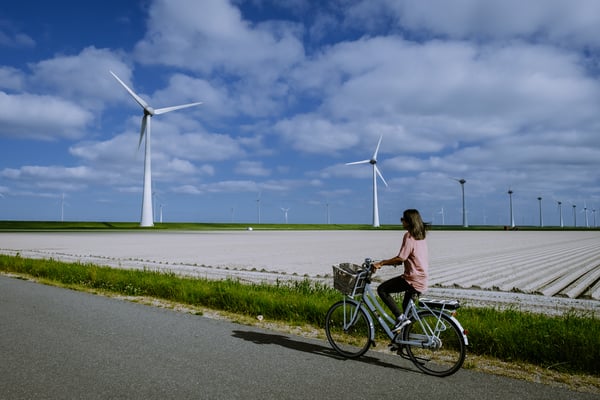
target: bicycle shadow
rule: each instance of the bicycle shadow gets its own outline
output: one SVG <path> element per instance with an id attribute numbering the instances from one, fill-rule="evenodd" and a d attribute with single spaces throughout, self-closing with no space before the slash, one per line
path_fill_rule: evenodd
<path id="1" fill-rule="evenodd" d="M 416 372 L 415 370 L 393 363 L 384 361 L 383 359 L 371 356 L 368 353 L 356 359 L 350 359 L 340 356 L 336 351 L 329 347 L 323 346 L 319 344 L 296 340 L 284 335 L 252 331 L 234 330 L 232 336 L 241 339 L 260 345 L 277 345 L 294 350 L 332 358 L 343 361 L 354 361 L 361 362 L 386 368 L 401 369 L 410 372 Z M 381 356 L 386 356 L 385 354 L 381 353 Z"/>

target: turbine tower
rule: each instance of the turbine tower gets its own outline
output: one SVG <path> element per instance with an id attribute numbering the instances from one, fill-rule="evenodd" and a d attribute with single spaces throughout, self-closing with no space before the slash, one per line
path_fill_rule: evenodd
<path id="1" fill-rule="evenodd" d="M 560 218 L 560 227 L 562 228 L 564 227 L 564 223 L 562 211 L 562 203 L 561 201 L 557 201 L 558 205 L 559 214 Z"/>
<path id="2" fill-rule="evenodd" d="M 585 214 L 585 227 L 587 228 L 591 227 L 589 225 L 588 217 L 588 213 L 587 209 L 586 202 L 584 202 L 584 208 L 582 212 Z"/>
<path id="3" fill-rule="evenodd" d="M 511 228 L 514 228 L 515 226 L 513 211 L 512 198 L 513 191 L 509 187 L 508 193 L 509 197 L 510 215 L 510 223 Z"/>
<path id="4" fill-rule="evenodd" d="M 379 218 L 378 208 L 377 187 L 377 176 L 379 176 L 383 183 L 388 186 L 377 166 L 377 156 L 381 142 L 383 136 L 380 136 L 376 149 L 371 159 L 348 163 L 345 164 L 347 165 L 364 164 L 368 163 L 372 165 L 373 183 L 373 227 L 380 227 Z"/>
<path id="5" fill-rule="evenodd" d="M 144 138 L 145 138 L 144 176 L 143 195 L 140 227 L 152 227 L 154 224 L 153 210 L 151 164 L 151 116 L 158 115 L 180 109 L 186 108 L 198 105 L 203 103 L 198 102 L 175 106 L 156 109 L 153 108 L 124 83 L 117 75 L 110 71 L 113 76 L 126 90 L 143 109 L 143 115 L 141 123 L 141 127 L 138 148 L 139 149 Z"/>
<path id="6" fill-rule="evenodd" d="M 537 199 L 539 203 L 539 226 L 542 227 L 543 227 L 543 223 L 542 206 L 542 198 L 541 196 L 537 198 Z"/>
<path id="7" fill-rule="evenodd" d="M 460 183 L 461 187 L 462 195 L 462 223 L 463 227 L 468 227 L 467 216 L 466 212 L 465 199 L 464 184 L 466 183 L 466 179 L 460 178 L 462 179 L 453 179 Z"/>
<path id="8" fill-rule="evenodd" d="M 284 213 L 285 224 L 288 224 L 288 210 L 289 212 L 290 208 L 284 208 L 282 207 L 281 209 Z"/>

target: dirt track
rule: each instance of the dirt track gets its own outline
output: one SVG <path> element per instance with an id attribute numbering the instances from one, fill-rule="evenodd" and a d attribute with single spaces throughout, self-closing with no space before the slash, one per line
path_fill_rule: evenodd
<path id="1" fill-rule="evenodd" d="M 75 261 L 127 268 L 143 268 L 169 270 L 179 273 L 210 278 L 237 277 L 244 280 L 309 279 L 331 282 L 331 265 L 341 262 L 360 263 L 366 257 L 379 259 L 396 255 L 403 232 L 389 231 L 255 231 L 201 232 L 76 232 L 0 233 L 0 253 Z M 516 231 L 479 232 L 475 231 L 432 231 L 428 237 L 431 262 L 430 269 L 430 290 L 427 294 L 460 297 L 474 303 L 493 301 L 498 303 L 530 308 L 550 308 L 558 313 L 568 309 L 586 310 L 600 316 L 600 231 L 540 232 Z M 379 280 L 397 274 L 400 270 L 390 267 L 379 274 Z"/>

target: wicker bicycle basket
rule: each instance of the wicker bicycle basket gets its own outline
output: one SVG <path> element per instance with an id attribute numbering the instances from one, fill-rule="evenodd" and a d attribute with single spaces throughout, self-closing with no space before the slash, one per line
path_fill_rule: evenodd
<path id="1" fill-rule="evenodd" d="M 365 286 L 365 281 L 366 275 L 359 265 L 348 263 L 341 263 L 338 265 L 333 265 L 333 270 L 334 288 L 344 294 L 350 296 L 352 296 L 363 293 Z"/>

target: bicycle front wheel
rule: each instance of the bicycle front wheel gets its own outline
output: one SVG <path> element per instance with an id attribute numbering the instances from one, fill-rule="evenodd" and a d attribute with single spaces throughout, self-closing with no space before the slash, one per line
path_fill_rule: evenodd
<path id="1" fill-rule="evenodd" d="M 364 310 L 357 302 L 351 301 L 341 301 L 331 306 L 326 315 L 325 329 L 328 340 L 331 345 L 340 355 L 350 358 L 355 358 L 364 354 L 369 348 L 371 343 L 369 322 Z"/>
<path id="2" fill-rule="evenodd" d="M 435 314 L 426 310 L 418 312 L 419 320 L 415 320 L 404 329 L 403 337 L 404 341 L 419 341 L 420 345 L 407 345 L 406 350 L 412 362 L 422 371 L 430 375 L 442 377 L 453 374 L 460 369 L 465 359 L 466 349 L 462 332 L 449 316 L 443 313 Z"/>

